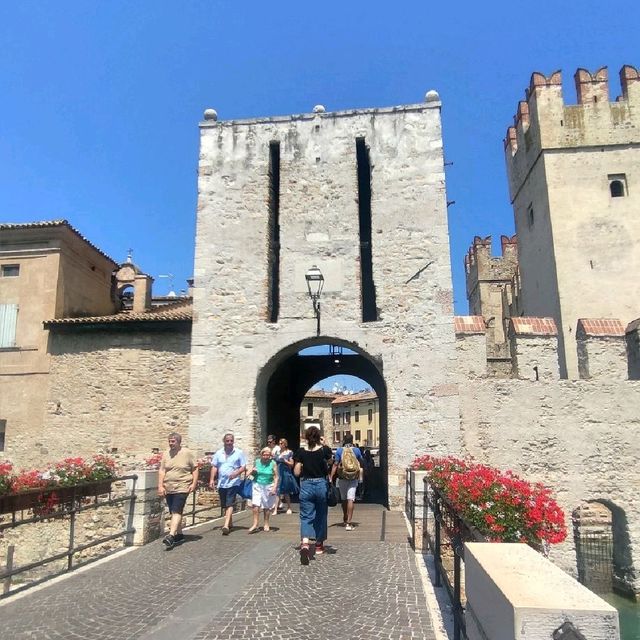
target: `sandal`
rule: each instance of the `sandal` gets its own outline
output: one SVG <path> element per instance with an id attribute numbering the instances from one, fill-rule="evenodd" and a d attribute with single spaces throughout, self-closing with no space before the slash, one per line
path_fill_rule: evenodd
<path id="1" fill-rule="evenodd" d="M 251 528 L 248 530 L 248 534 L 254 534 L 258 532 L 259 530 L 259 528 L 257 527 L 255 528 Z"/>

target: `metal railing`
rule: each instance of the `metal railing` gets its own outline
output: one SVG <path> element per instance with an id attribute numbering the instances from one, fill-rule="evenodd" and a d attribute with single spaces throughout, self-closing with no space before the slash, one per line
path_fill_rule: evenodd
<path id="1" fill-rule="evenodd" d="M 435 587 L 444 586 L 451 601 L 454 620 L 454 640 L 467 639 L 465 617 L 465 605 L 466 599 L 463 592 L 463 584 L 464 542 L 487 542 L 486 538 L 475 528 L 458 515 L 446 498 L 425 479 L 423 499 L 423 534 L 429 550 L 434 557 L 435 571 Z"/>
<path id="2" fill-rule="evenodd" d="M 211 504 L 198 504 L 198 497 L 211 495 L 213 497 L 217 495 L 217 491 L 208 487 L 208 480 L 200 480 L 195 491 L 189 495 L 183 514 L 184 520 L 192 526 L 200 522 L 204 522 L 224 516 L 225 509 L 220 505 L 215 503 L 213 498 Z M 234 504 L 234 513 L 245 510 L 248 501 L 239 497 Z M 164 517 L 167 522 L 170 518 L 170 514 L 166 512 Z M 208 515 L 202 515 L 208 512 Z"/>
<path id="3" fill-rule="evenodd" d="M 90 485 L 79 485 L 57 489 L 39 489 L 21 493 L 22 498 L 38 495 L 55 495 L 64 492 L 64 499 L 59 502 L 44 509 L 35 507 L 35 509 L 18 507 L 8 513 L 9 521 L 5 522 L 0 519 L 0 535 L 6 530 L 48 521 L 68 519 L 69 529 L 67 547 L 65 551 L 17 567 L 13 566 L 14 548 L 11 544 L 8 549 L 5 570 L 0 573 L 0 582 L 3 586 L 0 598 L 7 597 L 25 589 L 75 569 L 113 553 L 113 550 L 97 554 L 78 562 L 77 555 L 91 548 L 135 533 L 135 529 L 132 525 L 136 498 L 136 485 L 137 475 L 132 474 L 114 478 L 109 485 L 108 493 L 86 495 Z M 94 539 L 79 545 L 75 544 L 77 518 L 78 514 L 103 507 L 122 504 L 126 502 L 130 503 L 124 514 L 124 528 L 114 533 Z M 66 560 L 64 568 L 55 570 L 12 588 L 13 579 L 17 576 L 31 572 L 41 567 L 62 560 Z M 113 482 L 131 480 L 131 487 L 122 495 L 112 495 Z"/>

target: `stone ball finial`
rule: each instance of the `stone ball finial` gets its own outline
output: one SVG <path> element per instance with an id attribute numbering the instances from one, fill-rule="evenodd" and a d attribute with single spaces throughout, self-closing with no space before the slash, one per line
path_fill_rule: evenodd
<path id="1" fill-rule="evenodd" d="M 217 121 L 218 117 L 218 114 L 216 110 L 211 108 L 209 108 L 204 111 L 204 119 L 210 121 Z"/>
<path id="2" fill-rule="evenodd" d="M 326 110 L 324 106 L 320 104 L 313 106 L 313 113 L 324 113 Z"/>
<path id="3" fill-rule="evenodd" d="M 426 91 L 428 92 L 425 95 L 425 102 L 428 102 L 427 103 L 440 101 L 440 97 L 437 91 L 433 90 Z"/>

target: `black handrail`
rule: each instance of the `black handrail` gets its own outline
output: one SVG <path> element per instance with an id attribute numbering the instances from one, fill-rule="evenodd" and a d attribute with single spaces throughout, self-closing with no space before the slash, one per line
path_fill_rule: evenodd
<path id="1" fill-rule="evenodd" d="M 108 499 L 101 500 L 99 495 L 107 495 L 107 491 L 103 494 L 86 495 L 83 490 L 98 483 L 84 483 L 68 487 L 53 487 L 22 492 L 18 496 L 33 495 L 47 495 L 55 493 L 61 489 L 69 492 L 63 502 L 44 512 L 24 517 L 24 513 L 30 510 L 22 507 L 13 509 L 10 513 L 11 521 L 0 524 L 0 531 L 46 520 L 57 520 L 69 517 L 69 540 L 66 551 L 14 568 L 10 566 L 0 573 L 0 580 L 5 586 L 0 598 L 6 597 L 62 574 L 88 563 L 110 555 L 112 551 L 106 552 L 80 562 L 74 562 L 74 555 L 100 544 L 135 533 L 135 529 L 132 525 L 136 498 L 136 482 L 138 477 L 135 473 L 103 481 L 109 484 Z M 75 527 L 77 514 L 91 509 L 124 503 L 129 503 L 125 526 L 122 530 L 80 545 L 75 546 Z M 11 579 L 15 576 L 28 572 L 53 562 L 67 559 L 66 567 L 11 589 Z M 112 483 L 124 480 L 132 480 L 131 491 L 122 496 L 112 497 Z"/>

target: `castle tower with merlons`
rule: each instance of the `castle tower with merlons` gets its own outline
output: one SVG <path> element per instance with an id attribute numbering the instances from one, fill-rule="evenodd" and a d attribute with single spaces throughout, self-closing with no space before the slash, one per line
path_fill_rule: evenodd
<path id="1" fill-rule="evenodd" d="M 600 317 L 618 318 L 627 323 L 638 316 L 640 252 L 640 75 L 634 67 L 625 64 L 620 71 L 621 96 L 610 101 L 607 67 L 592 73 L 580 68 L 574 75 L 578 105 L 566 104 L 563 99 L 561 72 L 548 76 L 533 72 L 524 100 L 519 103 L 513 126 L 507 129 L 505 152 L 511 200 L 514 210 L 522 293 L 521 305 L 525 315 L 553 317 L 558 325 L 561 373 L 562 377 L 577 378 L 577 358 L 575 350 L 575 332 L 579 318 Z"/>

